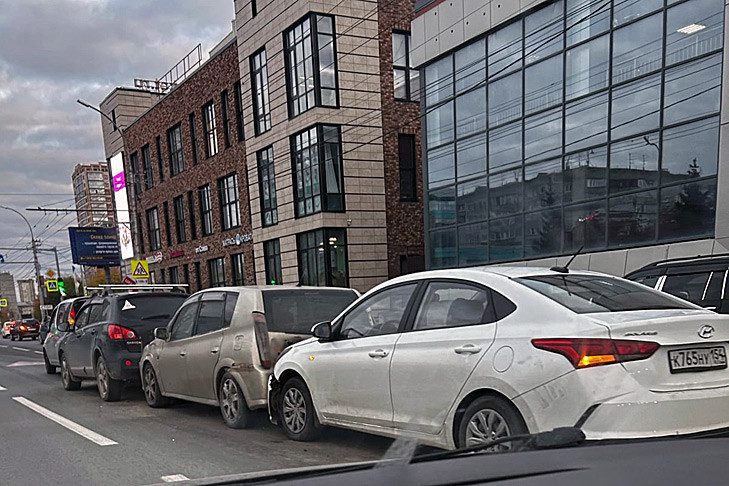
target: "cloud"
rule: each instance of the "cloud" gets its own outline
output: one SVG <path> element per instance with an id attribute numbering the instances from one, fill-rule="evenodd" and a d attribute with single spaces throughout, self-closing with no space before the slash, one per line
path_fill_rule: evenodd
<path id="1" fill-rule="evenodd" d="M 197 44 L 202 42 L 204 54 L 229 32 L 234 14 L 233 0 L 209 2 L 198 0 L 0 0 L 0 204 L 22 210 L 28 207 L 47 206 L 61 207 L 72 206 L 71 172 L 76 164 L 104 160 L 99 115 L 76 104 L 77 97 L 98 104 L 114 87 L 132 85 L 134 78 L 155 78 L 161 76 Z M 63 216 L 23 211 L 46 244 L 58 246 L 62 253 L 62 270 L 70 269 L 66 226 L 76 224 L 74 215 Z M 18 215 L 0 209 L 0 247 L 13 247 L 30 242 L 27 228 Z M 13 271 L 17 277 L 26 276 L 32 269 L 28 265 L 0 265 L 0 271 Z M 29 253 L 6 251 L 10 259 L 29 260 Z M 54 264 L 53 257 L 45 254 L 40 257 L 43 266 Z M 10 193 L 33 194 L 28 196 L 15 196 Z"/>

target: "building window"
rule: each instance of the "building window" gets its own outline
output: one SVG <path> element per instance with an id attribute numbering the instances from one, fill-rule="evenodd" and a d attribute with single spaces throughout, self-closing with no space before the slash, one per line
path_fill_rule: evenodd
<path id="1" fill-rule="evenodd" d="M 208 158 L 218 154 L 218 146 L 217 131 L 215 115 L 214 103 L 211 101 L 203 107 L 203 113 L 205 129 L 205 139 L 206 155 Z"/>
<path id="2" fill-rule="evenodd" d="M 236 120 L 237 138 L 238 142 L 244 141 L 244 125 L 243 114 L 242 93 L 241 84 L 238 80 L 234 85 L 235 104 L 236 116 Z"/>
<path id="3" fill-rule="evenodd" d="M 245 285 L 245 267 L 244 263 L 245 259 L 243 253 L 239 253 L 231 256 L 231 260 L 233 273 L 233 286 L 241 286 Z"/>
<path id="4" fill-rule="evenodd" d="M 218 180 L 218 188 L 220 203 L 222 227 L 223 231 L 231 229 L 240 226 L 240 211 L 239 204 L 238 181 L 237 174 L 234 173 Z"/>
<path id="5" fill-rule="evenodd" d="M 112 109 L 111 113 L 112 121 L 112 132 L 117 131 L 117 126 L 116 113 L 115 109 Z"/>
<path id="6" fill-rule="evenodd" d="M 199 197 L 202 231 L 203 236 L 207 236 L 213 234 L 213 225 L 210 187 L 211 186 L 206 185 L 198 188 L 199 193 Z"/>
<path id="7" fill-rule="evenodd" d="M 717 181 L 725 4 L 719 0 L 656 1 L 629 2 L 596 12 L 594 1 L 549 1 L 426 65 L 423 70 L 425 126 L 423 142 L 429 268 L 464 266 L 571 254 L 583 245 L 586 251 L 637 247 L 713 236 Z"/>
<path id="8" fill-rule="evenodd" d="M 188 212 L 190 219 L 191 239 L 196 241 L 197 237 L 197 231 L 195 213 L 194 204 L 194 200 L 193 191 L 188 191 L 187 195 L 188 199 Z"/>
<path id="9" fill-rule="evenodd" d="M 178 267 L 171 267 L 167 270 L 169 270 L 169 283 L 174 284 L 178 284 L 180 283 L 179 278 L 179 274 Z"/>
<path id="10" fill-rule="evenodd" d="M 271 129 L 271 119 L 268 80 L 267 60 L 265 48 L 250 57 L 250 64 L 252 95 L 253 103 L 255 134 L 259 135 Z"/>
<path id="11" fill-rule="evenodd" d="M 278 239 L 263 242 L 266 282 L 267 285 L 282 285 L 282 273 L 281 258 L 280 243 Z"/>
<path id="12" fill-rule="evenodd" d="M 190 289 L 190 283 L 191 285 L 190 279 L 189 264 L 184 264 L 183 267 L 183 273 L 184 283 L 188 285 L 187 290 L 189 293 Z"/>
<path id="13" fill-rule="evenodd" d="M 273 151 L 273 147 L 271 146 L 262 150 L 258 151 L 257 156 L 259 181 L 262 227 L 271 226 L 278 223 L 278 219 L 276 189 Z"/>
<path id="14" fill-rule="evenodd" d="M 291 149 L 294 179 L 296 216 L 300 217 L 320 212 L 339 212 L 344 211 L 344 195 L 340 130 L 339 126 L 317 125 L 291 137 Z"/>
<path id="15" fill-rule="evenodd" d="M 257 14 L 258 13 L 257 4 L 256 0 L 252 0 L 250 1 L 251 7 L 251 13 L 252 17 L 255 17 Z"/>
<path id="16" fill-rule="evenodd" d="M 163 284 L 167 283 L 166 273 L 165 269 L 160 269 L 161 281 Z"/>
<path id="17" fill-rule="evenodd" d="M 414 68 L 410 56 L 410 33 L 400 32 L 393 32 L 392 37 L 393 71 L 394 93 L 395 99 L 402 100 L 419 101 L 419 70 Z"/>
<path id="18" fill-rule="evenodd" d="M 191 148 L 193 161 L 193 165 L 198 165 L 198 155 L 197 136 L 196 121 L 195 112 L 189 114 L 189 121 L 191 144 Z"/>
<path id="19" fill-rule="evenodd" d="M 161 241 L 160 226 L 158 208 L 155 207 L 146 211 L 147 219 L 148 235 L 150 244 L 149 246 L 151 251 L 153 251 L 161 249 Z"/>
<path id="20" fill-rule="evenodd" d="M 142 147 L 142 163 L 144 175 L 144 186 L 145 190 L 151 189 L 153 186 L 153 179 L 151 162 L 150 149 L 149 144 Z"/>
<path id="21" fill-rule="evenodd" d="M 415 160 L 415 136 L 411 134 L 398 134 L 399 161 L 400 191 L 400 201 L 417 201 L 417 174 Z"/>
<path id="22" fill-rule="evenodd" d="M 284 33 L 289 117 L 294 117 L 316 106 L 338 107 L 338 86 L 334 22 L 333 17 L 319 14 L 309 14 L 304 19 Z"/>
<path id="23" fill-rule="evenodd" d="M 178 244 L 183 243 L 187 241 L 185 218 L 185 202 L 183 196 L 179 196 L 173 199 L 175 218 L 175 223 L 177 240 Z"/>
<path id="24" fill-rule="evenodd" d="M 167 241 L 167 246 L 172 246 L 171 229 L 169 211 L 169 206 L 167 200 L 163 204 L 163 212 L 165 228 L 165 232 Z"/>
<path id="25" fill-rule="evenodd" d="M 142 191 L 142 187 L 139 166 L 139 157 L 138 152 L 135 152 L 130 155 L 131 175 L 133 181 L 134 191 L 135 195 L 139 195 Z"/>
<path id="26" fill-rule="evenodd" d="M 200 291 L 203 287 L 202 282 L 201 267 L 200 262 L 194 262 L 194 267 L 196 283 L 196 291 Z"/>
<path id="27" fill-rule="evenodd" d="M 170 166 L 171 176 L 175 176 L 185 170 L 181 125 L 182 124 L 178 124 L 167 131 L 170 162 Z"/>
<path id="28" fill-rule="evenodd" d="M 208 260 L 208 269 L 210 281 L 210 287 L 221 287 L 226 285 L 225 276 L 225 268 L 224 257 Z"/>
<path id="29" fill-rule="evenodd" d="M 320 229 L 297 235 L 297 246 L 299 270 L 299 281 L 301 285 L 346 287 L 348 282 L 346 243 L 346 229 Z"/>
<path id="30" fill-rule="evenodd" d="M 228 148 L 231 146 L 230 135 L 230 127 L 228 111 L 229 107 L 228 106 L 228 91 L 224 90 L 221 94 L 221 104 L 222 116 L 224 139 L 225 147 Z"/>
<path id="31" fill-rule="evenodd" d="M 161 137 L 157 135 L 156 140 L 156 145 L 157 157 L 158 167 L 159 179 L 160 183 L 164 181 L 164 172 L 163 161 L 162 148 Z"/>

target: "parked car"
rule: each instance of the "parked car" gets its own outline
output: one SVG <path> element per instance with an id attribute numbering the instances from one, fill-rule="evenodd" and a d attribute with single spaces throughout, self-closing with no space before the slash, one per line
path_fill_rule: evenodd
<path id="1" fill-rule="evenodd" d="M 101 398 L 105 401 L 114 401 L 120 399 L 124 382 L 139 380 L 139 362 L 143 347 L 153 339 L 154 328 L 167 323 L 187 297 L 185 294 L 166 292 L 126 292 L 93 297 L 86 302 L 78 313 L 71 332 L 65 333 L 57 347 L 63 384 L 66 390 L 79 390 L 82 379 L 96 379 Z"/>
<path id="2" fill-rule="evenodd" d="M 46 372 L 49 374 L 54 374 L 60 365 L 58 350 L 61 339 L 70 331 L 75 322 L 76 316 L 83 305 L 90 299 L 84 296 L 68 299 L 57 305 L 50 316 L 49 324 L 44 324 L 41 328 L 41 332 L 46 332 L 46 338 L 42 339 L 43 347 L 43 354 Z M 49 326 L 45 331 L 44 326 Z"/>
<path id="3" fill-rule="evenodd" d="M 10 337 L 10 332 L 15 323 L 14 321 L 8 321 L 4 323 L 3 324 L 0 333 L 3 339 L 6 339 Z"/>
<path id="4" fill-rule="evenodd" d="M 626 280 L 597 273 L 520 267 L 483 267 L 429 272 L 398 277 L 371 290 L 332 322 L 316 324 L 313 338 L 293 345 L 279 357 L 271 378 L 269 400 L 271 419 L 281 424 L 286 435 L 293 440 L 314 440 L 324 424 L 389 436 L 405 436 L 442 449 L 476 445 L 501 437 L 568 426 L 582 427 L 588 439 L 639 438 L 685 434 L 729 427 L 729 375 L 725 350 L 729 339 L 729 319 L 677 298 Z"/>
<path id="5" fill-rule="evenodd" d="M 40 325 L 39 321 L 34 318 L 28 318 L 16 321 L 10 332 L 11 342 L 16 340 L 21 341 L 26 338 L 30 338 L 34 340 L 37 340 L 39 336 Z"/>
<path id="6" fill-rule="evenodd" d="M 244 428 L 249 422 L 249 410 L 266 407 L 268 379 L 273 362 L 284 348 L 310 336 L 311 326 L 323 320 L 331 320 L 360 295 L 352 289 L 337 288 L 265 286 L 261 287 L 235 287 L 210 289 L 193 294 L 179 310 L 169 326 L 155 330 L 156 339 L 145 347 L 141 361 L 142 382 L 147 402 L 152 407 L 162 407 L 173 397 L 220 407 L 225 423 L 232 428 Z"/>
<path id="7" fill-rule="evenodd" d="M 724 314 L 729 314 L 729 292 L 727 292 L 727 274 L 729 270 L 729 255 L 720 255 L 689 258 L 672 259 L 652 263 L 628 274 L 625 278 L 648 286 L 692 302 L 702 307 Z"/>

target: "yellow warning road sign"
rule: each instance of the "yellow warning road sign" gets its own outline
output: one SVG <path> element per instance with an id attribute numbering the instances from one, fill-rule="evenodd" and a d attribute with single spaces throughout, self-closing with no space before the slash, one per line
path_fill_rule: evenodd
<path id="1" fill-rule="evenodd" d="M 56 280 L 46 280 L 46 285 L 47 291 L 52 292 L 58 292 L 59 290 L 58 285 L 58 281 Z"/>
<path id="2" fill-rule="evenodd" d="M 49 278 L 53 278 L 55 276 L 55 272 L 51 269 L 49 269 L 46 273 L 46 274 Z"/>
<path id="3" fill-rule="evenodd" d="M 149 278 L 149 268 L 147 260 L 131 260 L 132 277 L 137 278 Z"/>
<path id="4" fill-rule="evenodd" d="M 3 308 L 8 307 L 8 300 L 6 299 L 0 299 L 0 308 Z"/>

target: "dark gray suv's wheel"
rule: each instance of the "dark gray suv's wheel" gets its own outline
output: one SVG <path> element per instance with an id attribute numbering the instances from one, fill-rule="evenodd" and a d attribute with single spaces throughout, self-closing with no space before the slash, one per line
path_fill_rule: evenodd
<path id="1" fill-rule="evenodd" d="M 319 422 L 308 387 L 300 378 L 294 377 L 286 381 L 281 389 L 279 409 L 280 413 L 280 421 L 285 434 L 292 440 L 301 441 L 313 441 L 319 438 L 323 428 Z"/>
<path id="2" fill-rule="evenodd" d="M 249 425 L 250 415 L 243 393 L 235 379 L 230 373 L 226 372 L 221 379 L 218 394 L 221 413 L 227 426 L 236 429 L 240 429 L 245 428 Z"/>
<path id="3" fill-rule="evenodd" d="M 522 418 L 512 405 L 499 397 L 485 396 L 477 399 L 467 407 L 459 426 L 456 441 L 458 447 L 469 447 L 484 444 L 496 439 L 514 435 L 527 434 L 528 430 Z M 490 452 L 498 452 L 511 450 L 515 445 L 507 442 L 483 450 Z"/>
<path id="4" fill-rule="evenodd" d="M 100 396 L 103 400 L 108 402 L 117 401 L 120 399 L 122 390 L 122 382 L 114 379 L 110 376 L 103 357 L 99 357 L 96 364 L 96 372 L 97 384 Z"/>
<path id="5" fill-rule="evenodd" d="M 169 398 L 163 396 L 161 392 L 156 374 L 151 364 L 145 363 L 143 370 L 143 381 L 142 385 L 146 400 L 149 406 L 155 408 L 159 408 L 167 406 L 170 402 Z"/>
<path id="6" fill-rule="evenodd" d="M 50 364 L 49 360 L 46 353 L 45 348 L 43 351 L 43 356 L 44 360 L 45 370 L 47 374 L 55 374 L 56 372 L 56 366 Z"/>
<path id="7" fill-rule="evenodd" d="M 74 378 L 72 375 L 66 359 L 65 355 L 61 355 L 61 373 L 62 381 L 64 389 L 69 391 L 76 390 L 80 389 L 81 385 L 81 381 Z"/>

